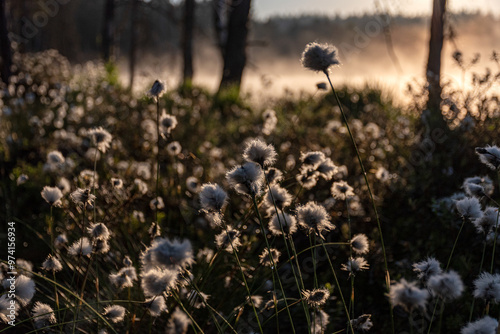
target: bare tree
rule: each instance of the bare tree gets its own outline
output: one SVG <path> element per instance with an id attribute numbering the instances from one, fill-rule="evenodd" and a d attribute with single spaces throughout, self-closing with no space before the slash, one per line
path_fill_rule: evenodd
<path id="1" fill-rule="evenodd" d="M 102 31 L 102 53 L 104 61 L 107 62 L 114 59 L 114 46 L 115 14 L 115 0 L 106 0 L 104 9 L 104 13 Z"/>
<path id="2" fill-rule="evenodd" d="M 433 0 L 433 8 L 430 31 L 429 50 L 426 75 L 428 84 L 428 93 L 429 93 L 427 106 L 431 113 L 431 117 L 437 119 L 442 118 L 440 110 L 441 98 L 441 92 L 442 92 L 440 79 L 441 67 L 441 55 L 443 46 L 444 34 L 444 29 L 446 6 L 447 0 Z"/>
<path id="3" fill-rule="evenodd" d="M 0 42 L 1 54 L 0 52 L 2 62 L 1 63 L 1 75 L 3 82 L 8 83 L 9 78 L 11 74 L 12 56 L 12 52 L 10 42 L 8 35 L 6 15 L 5 6 L 5 0 L 0 0 Z"/>
<path id="4" fill-rule="evenodd" d="M 183 61 L 184 64 L 183 69 L 183 83 L 186 84 L 190 83 L 192 80 L 194 71 L 193 68 L 193 30 L 194 26 L 195 4 L 195 0 L 185 0 L 184 7 L 183 35 L 182 39 Z"/>
<path id="5" fill-rule="evenodd" d="M 216 30 L 221 51 L 224 63 L 221 82 L 219 87 L 219 91 L 229 88 L 234 88 L 239 91 L 244 68 L 246 64 L 246 48 L 251 0 L 215 0 L 215 18 Z"/>

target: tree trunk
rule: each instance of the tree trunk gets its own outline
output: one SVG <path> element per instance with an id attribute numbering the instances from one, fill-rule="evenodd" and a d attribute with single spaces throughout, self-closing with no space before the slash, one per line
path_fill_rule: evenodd
<path id="1" fill-rule="evenodd" d="M 440 108 L 441 100 L 441 87 L 440 83 L 441 61 L 441 55 L 443 46 L 444 34 L 444 24 L 447 0 L 433 0 L 433 10 L 431 22 L 430 33 L 429 50 L 426 75 L 428 84 L 428 94 L 429 92 L 427 107 L 431 112 L 431 117 L 437 119 L 438 116 L 442 119 Z"/>
<path id="2" fill-rule="evenodd" d="M 131 0 L 131 25 L 130 38 L 129 61 L 129 89 L 131 90 L 133 89 L 136 58 L 137 40 L 137 32 L 138 12 L 137 14 L 138 8 L 138 0 Z"/>
<path id="3" fill-rule="evenodd" d="M 232 0 L 229 7 L 225 9 L 227 25 L 224 30 L 224 18 L 219 14 L 221 20 L 219 26 L 216 20 L 216 31 L 218 28 L 218 36 L 224 62 L 222 78 L 219 88 L 219 92 L 226 89 L 231 88 L 239 92 L 244 68 L 246 64 L 246 46 L 248 31 L 249 16 L 251 0 Z M 219 8 L 220 13 L 224 13 L 224 8 Z"/>
<path id="4" fill-rule="evenodd" d="M 114 30 L 115 22 L 114 24 L 115 16 L 115 0 L 106 0 L 105 4 L 104 13 L 103 23 L 102 38 L 102 52 L 103 58 L 105 62 L 113 61 L 115 60 L 114 49 Z"/>
<path id="5" fill-rule="evenodd" d="M 193 29 L 194 25 L 195 5 L 195 0 L 185 0 L 184 9 L 183 34 L 182 42 L 183 56 L 183 84 L 186 85 L 190 84 L 192 82 L 193 74 Z"/>
<path id="6" fill-rule="evenodd" d="M 0 50 L 1 62 L 1 78 L 4 83 L 8 83 L 11 74 L 12 56 L 12 52 L 10 42 L 8 35 L 6 15 L 5 6 L 5 0 L 0 0 L 0 44 L 1 52 Z"/>

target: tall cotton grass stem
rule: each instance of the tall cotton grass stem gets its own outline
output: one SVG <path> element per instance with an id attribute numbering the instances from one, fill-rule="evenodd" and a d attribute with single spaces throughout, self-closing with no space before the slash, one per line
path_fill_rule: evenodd
<path id="1" fill-rule="evenodd" d="M 367 187 L 374 211 L 377 223 L 381 244 L 386 274 L 386 288 L 388 293 L 390 290 L 390 276 L 387 259 L 384 240 L 380 221 L 374 198 L 370 185 L 368 181 L 367 175 L 362 161 L 355 141 L 347 121 L 347 118 L 343 109 L 339 98 L 335 90 L 330 78 L 328 71 L 325 70 L 323 71 L 327 78 L 340 110 L 346 127 L 350 138 L 356 153 L 357 158 L 360 166 L 362 170 L 363 176 Z M 391 305 L 390 309 L 390 313 L 392 333 L 396 333 L 395 332 L 393 309 Z"/>
<path id="2" fill-rule="evenodd" d="M 487 244 L 486 235 L 485 237 L 481 261 L 480 263 L 479 274 L 481 274 L 484 262 L 486 249 Z M 472 318 L 475 304 L 475 299 L 477 298 L 473 298 L 470 310 L 469 318 L 468 322 L 472 322 Z"/>
<path id="3" fill-rule="evenodd" d="M 160 102 L 159 97 L 156 97 L 157 115 L 157 120 L 156 124 L 157 128 L 157 154 L 156 158 L 157 162 L 156 175 L 156 181 L 155 198 L 157 199 L 159 195 L 158 193 L 159 191 L 160 166 Z M 155 221 L 158 225 L 158 200 L 156 200 L 155 203 Z"/>
<path id="4" fill-rule="evenodd" d="M 95 199 L 96 193 L 96 179 L 97 159 L 97 155 L 99 151 L 99 150 L 96 144 L 94 158 L 94 167 L 92 179 L 92 188 L 94 197 Z M 93 220 L 95 224 L 96 222 L 96 201 L 94 198 L 93 208 Z"/>
<path id="5" fill-rule="evenodd" d="M 266 182 L 268 189 L 277 217 L 283 239 L 287 253 L 289 259 L 293 258 L 292 257 L 288 246 L 287 237 L 284 230 L 273 193 L 271 189 L 270 183 L 266 173 L 264 173 Z M 297 267 L 298 272 L 302 286 L 300 286 L 295 269 L 293 263 L 290 263 L 298 291 L 302 291 L 304 289 L 304 285 L 296 252 L 293 243 L 293 239 L 290 234 L 289 241 L 291 246 L 293 250 Z M 308 327 L 308 332 L 311 333 L 311 326 L 309 310 L 307 303 L 301 297 L 301 302 L 304 310 Z M 286 219 L 283 209 L 281 209 L 281 215 L 285 223 Z"/>
<path id="6" fill-rule="evenodd" d="M 319 239 L 324 250 L 330 267 L 334 276 L 336 286 L 339 292 L 344 308 L 347 317 L 348 329 L 350 329 L 352 333 L 354 333 L 353 326 L 352 328 L 351 318 L 341 289 L 340 286 L 336 272 L 330 259 L 330 257 L 325 244 L 322 238 L 319 238 Z M 348 330 L 345 331 L 348 332 Z"/>
<path id="7" fill-rule="evenodd" d="M 500 211 L 498 211 L 497 212 L 497 217 L 495 225 L 495 231 L 493 245 L 492 256 L 490 270 L 490 274 L 494 273 L 493 272 L 495 255 L 497 241 L 498 235 L 498 228 Z M 500 188 L 500 170 L 497 174 L 498 183 Z M 500 208 L 498 208 L 499 210 L 500 210 Z"/>
<path id="8" fill-rule="evenodd" d="M 76 322 L 78 319 L 82 304 L 83 300 L 86 282 L 88 277 L 88 273 L 89 273 L 93 258 L 92 254 L 91 253 L 88 263 L 87 267 L 85 271 L 85 274 L 80 294 L 79 302 L 77 308 L 76 315 L 74 319 L 73 326 L 73 333 L 75 333 L 76 327 Z"/>
<path id="9" fill-rule="evenodd" d="M 251 297 L 251 294 L 246 280 L 245 275 L 235 248 L 233 245 L 233 242 L 231 238 L 229 238 L 230 244 L 233 251 L 233 254 L 236 260 L 241 273 L 245 288 L 246 288 L 248 297 L 250 302 L 253 309 L 254 314 L 256 318 L 260 333 L 263 334 L 263 330 L 260 321 L 258 314 L 253 301 Z M 229 232 L 228 227 L 224 220 L 222 220 L 223 225 L 226 232 L 229 236 Z"/>
<path id="10" fill-rule="evenodd" d="M 317 275 L 316 260 L 317 262 L 317 249 L 316 245 L 317 245 L 316 241 L 316 237 L 314 235 L 314 244 L 313 241 L 313 237 L 311 232 L 309 235 L 309 240 L 311 248 L 311 253 L 313 260 L 313 268 L 314 284 L 314 288 L 319 288 L 319 285 Z"/>
<path id="11" fill-rule="evenodd" d="M 351 219 L 349 209 L 348 197 L 346 196 L 345 202 L 346 204 L 346 209 L 348 221 L 348 230 L 349 250 L 350 258 L 353 258 L 352 234 L 351 223 Z M 352 313 L 352 318 L 354 319 L 355 314 L 354 305 L 355 289 L 354 291 L 354 280 L 355 276 L 356 275 L 352 274 L 350 275 L 351 287 L 350 302 L 349 309 Z"/>
<path id="12" fill-rule="evenodd" d="M 446 267 L 444 271 L 447 271 L 449 267 L 459 238 L 464 226 L 466 221 L 465 217 L 462 218 L 462 223 L 456 238 L 450 254 L 448 259 Z M 439 300 L 437 297 L 434 307 L 432 316 L 431 316 L 427 333 L 430 334 L 434 317 L 437 307 Z"/>
<path id="13" fill-rule="evenodd" d="M 255 211 L 259 220 L 260 225 L 265 242 L 269 253 L 269 257 L 272 265 L 272 269 L 276 271 L 277 278 L 281 291 L 283 295 L 283 298 L 286 308 L 291 324 L 292 328 L 292 332 L 295 333 L 295 329 L 292 316 L 291 315 L 284 288 L 283 288 L 281 280 L 279 276 L 278 269 L 271 254 L 272 254 L 271 248 L 267 239 L 267 232 L 262 218 L 258 207 L 255 195 L 251 195 Z"/>

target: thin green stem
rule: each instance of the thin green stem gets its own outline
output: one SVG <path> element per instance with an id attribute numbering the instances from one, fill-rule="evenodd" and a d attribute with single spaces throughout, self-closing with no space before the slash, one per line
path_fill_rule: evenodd
<path id="1" fill-rule="evenodd" d="M 186 309 L 183 304 L 179 297 L 175 291 L 172 291 L 172 295 L 177 302 L 181 307 L 186 315 L 190 318 L 192 327 L 195 333 L 198 333 L 197 328 L 201 333 L 205 333 L 204 332 L 192 316 Z"/>
<path id="2" fill-rule="evenodd" d="M 493 245 L 491 262 L 490 269 L 490 274 L 493 274 L 494 264 L 495 254 L 497 241 L 498 235 L 498 229 L 500 212 L 497 209 L 497 217 L 495 225 L 495 231 Z"/>
<path id="3" fill-rule="evenodd" d="M 367 176 L 360 154 L 355 141 L 348 124 L 346 115 L 343 109 L 342 105 L 338 96 L 331 81 L 328 71 L 325 70 L 324 73 L 327 78 L 340 110 L 351 141 L 355 150 L 358 161 L 361 168 L 362 172 L 369 194 L 371 200 L 377 223 L 381 244 L 386 274 L 386 288 L 388 293 L 390 290 L 390 276 L 386 253 L 382 230 L 380 221 L 377 209 L 374 198 Z M 395 334 L 394 318 L 392 306 L 390 308 L 390 313 L 392 333 Z"/>
<path id="4" fill-rule="evenodd" d="M 259 211 L 255 196 L 251 196 L 256 213 L 259 220 L 262 231 L 263 236 L 269 253 L 269 258 L 271 262 L 273 268 L 272 269 L 276 271 L 277 278 L 283 297 L 292 328 L 292 332 L 295 333 L 295 329 L 292 316 L 291 315 L 288 304 L 284 288 L 283 288 L 281 280 L 279 276 L 278 269 L 273 259 L 272 254 L 271 248 L 267 239 L 267 232 L 263 221 Z"/>
<path id="5" fill-rule="evenodd" d="M 460 229 L 454 242 L 454 244 L 448 259 L 447 264 L 445 270 L 446 272 L 448 269 L 452 258 L 458 241 L 466 221 L 464 216 L 463 219 Z"/>
<path id="6" fill-rule="evenodd" d="M 481 274 L 484 262 L 486 249 L 487 242 L 486 241 L 486 235 L 485 237 L 481 261 L 480 263 L 479 274 Z M 469 318 L 469 322 L 473 321 L 472 320 L 473 313 L 475 304 L 475 298 L 473 298 L 470 310 Z"/>
<path id="7" fill-rule="evenodd" d="M 158 223 L 158 202 L 159 190 L 160 168 L 160 132 L 159 128 L 160 116 L 160 106 L 159 97 L 156 97 L 157 115 L 157 125 L 157 153 L 156 158 L 157 162 L 156 175 L 156 180 L 155 201 L 155 221 L 157 225 Z"/>
<path id="8" fill-rule="evenodd" d="M 231 247 L 238 266 L 240 270 L 244 284 L 245 287 L 256 319 L 261 334 L 263 334 L 263 330 L 260 321 L 257 311 L 253 302 L 246 278 L 238 256 L 236 250 L 234 246 L 231 238 L 229 237 Z M 222 220 L 226 233 L 229 235 L 227 224 Z"/>
<path id="9" fill-rule="evenodd" d="M 345 310 L 348 322 L 348 328 L 350 328 L 351 332 L 354 333 L 352 326 L 350 314 L 345 301 L 335 270 L 328 254 L 324 241 L 320 238 L 319 238 L 323 247 L 324 250 L 327 255 L 326 257 L 328 261 L 330 267 L 334 276 L 335 282 Z"/>

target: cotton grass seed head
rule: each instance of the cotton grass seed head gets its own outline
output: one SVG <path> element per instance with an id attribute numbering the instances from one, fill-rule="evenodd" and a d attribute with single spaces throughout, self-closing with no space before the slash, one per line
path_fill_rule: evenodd
<path id="1" fill-rule="evenodd" d="M 162 296 L 156 296 L 146 299 L 146 300 L 144 304 L 148 311 L 152 317 L 159 317 L 162 313 L 167 311 L 167 306 L 165 300 Z"/>
<path id="2" fill-rule="evenodd" d="M 461 334 L 496 334 L 498 327 L 498 322 L 496 319 L 486 316 L 474 322 L 471 322 L 461 329 Z"/>
<path id="3" fill-rule="evenodd" d="M 251 196 L 255 196 L 259 194 L 262 188 L 264 180 L 264 174 L 262 168 L 257 164 L 253 162 L 248 162 L 243 165 L 235 167 L 226 173 L 226 178 L 231 186 L 239 193 Z"/>
<path id="4" fill-rule="evenodd" d="M 30 278 L 24 275 L 20 275 L 16 277 L 15 284 L 15 288 L 16 292 L 15 297 L 19 302 L 22 306 L 26 306 L 30 302 L 33 297 L 35 293 L 35 282 Z M 4 280 L 4 286 L 6 289 L 5 283 L 10 284 L 8 281 Z"/>
<path id="5" fill-rule="evenodd" d="M 235 252 L 242 244 L 239 238 L 240 232 L 234 229 L 230 226 L 228 226 L 227 231 L 225 230 L 220 234 L 215 236 L 215 241 L 218 248 L 224 250 L 229 253 L 233 253 L 233 247 Z"/>
<path id="6" fill-rule="evenodd" d="M 281 252 L 274 248 L 269 249 L 265 248 L 261 255 L 259 255 L 260 263 L 264 266 L 270 267 L 274 267 L 278 262 Z"/>
<path id="7" fill-rule="evenodd" d="M 317 308 L 325 304 L 330 295 L 330 294 L 329 290 L 322 288 L 324 289 L 303 290 L 302 293 L 304 299 L 310 307 Z"/>
<path id="8" fill-rule="evenodd" d="M 371 320 L 371 314 L 363 314 L 357 318 L 350 321 L 353 328 L 353 329 L 362 331 L 366 331 L 370 330 L 373 325 L 372 321 Z"/>
<path id="9" fill-rule="evenodd" d="M 194 263 L 194 260 L 191 242 L 187 238 L 181 241 L 174 239 L 173 241 L 167 238 L 156 238 L 152 243 L 151 247 L 145 251 L 151 253 L 151 265 L 163 268 L 178 269 L 185 269 Z"/>
<path id="10" fill-rule="evenodd" d="M 191 321 L 187 315 L 178 308 L 176 308 L 171 317 L 167 325 L 166 332 L 166 334 L 182 334 L 187 333 L 189 325 L 191 324 Z"/>
<path id="11" fill-rule="evenodd" d="M 40 302 L 36 302 L 33 307 L 32 314 L 35 325 L 38 329 L 55 324 L 57 320 L 54 313 L 52 308 L 48 305 Z"/>
<path id="12" fill-rule="evenodd" d="M 300 160 L 301 161 L 303 165 L 313 167 L 315 170 L 325 159 L 326 158 L 324 153 L 319 151 L 313 151 L 305 153 L 301 153 Z"/>
<path id="13" fill-rule="evenodd" d="M 111 305 L 104 308 L 104 310 L 103 315 L 107 317 L 111 322 L 116 323 L 123 321 L 125 316 L 126 310 L 123 306 L 117 305 Z"/>
<path id="14" fill-rule="evenodd" d="M 442 272 L 439 261 L 432 257 L 428 257 L 426 260 L 413 264 L 413 270 L 417 275 L 417 276 L 422 282 L 426 283 L 432 276 L 436 275 L 440 275 Z"/>
<path id="15" fill-rule="evenodd" d="M 90 227 L 87 228 L 88 233 L 90 234 L 93 239 L 108 240 L 110 237 L 110 233 L 107 227 L 102 223 L 91 223 Z"/>
<path id="16" fill-rule="evenodd" d="M 61 199 L 63 195 L 60 189 L 56 187 L 53 187 L 45 186 L 41 192 L 42 197 L 49 205 L 54 206 L 61 206 L 62 204 Z"/>
<path id="17" fill-rule="evenodd" d="M 137 275 L 136 270 L 134 267 L 129 266 L 121 268 L 116 274 L 111 274 L 109 275 L 109 279 L 112 284 L 119 289 L 128 288 L 133 287 L 134 281 L 138 280 L 137 279 Z"/>
<path id="18" fill-rule="evenodd" d="M 351 240 L 351 246 L 353 251 L 358 254 L 364 254 L 368 253 L 369 249 L 369 244 L 368 237 L 364 234 L 355 234 Z"/>
<path id="19" fill-rule="evenodd" d="M 54 246 L 56 249 L 60 249 L 65 246 L 68 242 L 68 241 L 67 237 L 65 233 L 62 233 L 55 238 L 54 242 Z"/>
<path id="20" fill-rule="evenodd" d="M 160 119 L 160 126 L 161 134 L 164 138 L 168 137 L 173 129 L 175 129 L 178 123 L 176 117 L 172 115 L 166 114 L 164 110 L 163 112 Z"/>
<path id="21" fill-rule="evenodd" d="M 276 161 L 277 153 L 272 145 L 268 145 L 264 142 L 258 139 L 256 139 L 249 142 L 246 146 L 244 150 L 243 157 L 246 161 L 251 161 L 256 163 L 263 168 L 268 166 L 272 166 Z"/>
<path id="22" fill-rule="evenodd" d="M 500 149 L 496 146 L 489 146 L 485 147 L 478 147 L 474 150 L 479 156 L 481 162 L 485 164 L 490 168 L 494 170 L 497 170 L 500 166 Z"/>
<path id="23" fill-rule="evenodd" d="M 329 316 L 325 311 L 321 310 L 316 310 L 310 317 L 315 321 L 311 323 L 311 332 L 314 333 L 325 333 L 326 330 L 329 323 Z"/>
<path id="24" fill-rule="evenodd" d="M 270 185 L 283 181 L 283 173 L 278 169 L 273 167 L 266 169 L 266 177 Z"/>
<path id="25" fill-rule="evenodd" d="M 83 256 L 87 256 L 91 254 L 93 248 L 92 245 L 87 237 L 83 237 L 73 243 L 68 249 L 68 254 L 73 256 L 77 256 L 81 255 Z"/>
<path id="26" fill-rule="evenodd" d="M 90 193 L 90 189 L 86 189 L 78 188 L 75 191 L 70 194 L 70 198 L 72 199 L 75 204 L 89 208 L 93 207 L 93 204 L 96 197 L 92 194 Z"/>
<path id="27" fill-rule="evenodd" d="M 491 274 L 484 271 L 473 283 L 475 288 L 474 289 L 473 294 L 475 298 L 482 299 L 488 302 L 499 303 L 500 301 L 500 274 Z"/>
<path id="28" fill-rule="evenodd" d="M 327 44 L 322 44 L 315 42 L 311 42 L 306 45 L 305 49 L 302 54 L 301 61 L 302 66 L 308 69 L 315 71 L 327 72 L 331 66 L 339 65 L 340 63 L 337 57 L 337 49 L 333 45 Z"/>
<path id="29" fill-rule="evenodd" d="M 327 181 L 331 180 L 337 171 L 337 167 L 330 158 L 327 158 L 324 160 L 318 165 L 316 170 L 318 171 L 320 176 L 324 178 Z"/>
<path id="30" fill-rule="evenodd" d="M 320 174 L 314 167 L 305 165 L 300 167 L 299 174 L 297 174 L 296 179 L 303 188 L 308 190 L 313 188 L 317 184 Z"/>
<path id="31" fill-rule="evenodd" d="M 404 279 L 401 279 L 400 282 L 391 285 L 389 295 L 390 301 L 393 307 L 400 306 L 409 313 L 416 308 L 424 309 L 426 304 L 429 297 L 429 293 L 426 289 L 422 289 L 418 288 L 415 282 L 408 282 Z"/>
<path id="32" fill-rule="evenodd" d="M 47 163 L 54 164 L 62 164 L 65 162 L 65 158 L 64 157 L 60 151 L 52 151 L 47 154 Z"/>
<path id="33" fill-rule="evenodd" d="M 178 270 L 165 269 L 161 270 L 156 268 L 141 274 L 141 287 L 146 297 L 151 297 L 159 295 L 166 291 L 168 292 L 169 290 L 174 288 L 177 282 L 178 274 Z"/>
<path id="34" fill-rule="evenodd" d="M 428 281 L 427 285 L 432 294 L 441 298 L 444 300 L 448 301 L 456 299 L 460 297 L 464 289 L 463 283 L 459 275 L 454 271 L 450 270 L 449 272 L 431 276 Z"/>
<path id="35" fill-rule="evenodd" d="M 272 235 L 276 236 L 280 236 L 284 232 L 286 236 L 290 236 L 297 231 L 297 222 L 295 217 L 287 213 L 282 212 L 280 213 L 274 213 L 270 220 L 269 225 L 269 229 Z"/>
<path id="36" fill-rule="evenodd" d="M 476 219 L 480 218 L 483 214 L 479 200 L 475 197 L 467 197 L 460 200 L 456 201 L 456 208 L 458 212 L 462 215 L 462 217 L 470 219 Z"/>
<path id="37" fill-rule="evenodd" d="M 123 180 L 119 178 L 111 178 L 111 185 L 112 185 L 114 189 L 119 189 L 123 188 Z"/>
<path id="38" fill-rule="evenodd" d="M 353 188 L 347 184 L 348 183 L 344 181 L 340 181 L 338 182 L 334 182 L 331 188 L 331 193 L 334 198 L 338 200 L 345 200 L 354 197 L 354 195 Z"/>
<path id="39" fill-rule="evenodd" d="M 490 177 L 488 176 L 473 176 L 475 177 L 470 177 L 465 179 L 462 186 L 467 193 L 467 189 L 466 189 L 469 184 L 473 184 L 478 185 L 482 187 L 484 192 L 487 196 L 491 196 L 493 194 L 494 190 L 494 184 Z M 469 194 L 467 195 L 471 196 L 473 195 Z"/>
<path id="40" fill-rule="evenodd" d="M 178 141 L 173 141 L 167 145 L 167 153 L 172 156 L 176 156 L 180 154 L 182 150 L 182 147 Z"/>
<path id="41" fill-rule="evenodd" d="M 166 91 L 166 85 L 164 81 L 160 80 L 155 80 L 151 88 L 148 92 L 148 95 L 152 97 L 157 99 L 161 97 Z"/>
<path id="42" fill-rule="evenodd" d="M 62 270 L 63 268 L 61 262 L 55 257 L 50 254 L 44 262 L 43 261 L 42 268 L 43 270 L 48 271 L 57 272 Z"/>
<path id="43" fill-rule="evenodd" d="M 110 146 L 112 139 L 112 137 L 110 133 L 106 130 L 101 127 L 98 127 L 91 129 L 87 132 L 88 136 L 92 139 L 93 143 L 97 148 L 97 149 L 103 153 L 105 153 Z"/>
<path id="44" fill-rule="evenodd" d="M 325 208 L 321 206 L 314 202 L 309 202 L 305 205 L 301 206 L 297 208 L 297 213 L 298 221 L 299 225 L 303 228 L 309 233 L 315 233 L 319 236 L 323 238 L 321 234 L 324 231 L 329 231 L 334 229 L 336 227 L 330 223 L 329 218 L 330 218 Z"/>
<path id="45" fill-rule="evenodd" d="M 203 185 L 202 185 L 200 193 L 200 203 L 203 210 L 207 212 L 221 212 L 226 205 L 228 196 L 226 192 L 217 184 L 208 183 Z"/>
<path id="46" fill-rule="evenodd" d="M 283 188 L 278 185 L 271 185 L 270 190 L 266 193 L 265 200 L 265 204 L 269 209 L 270 213 L 275 213 L 275 206 L 277 210 L 278 208 L 278 212 L 282 211 L 286 208 L 291 205 L 292 197 L 287 190 Z"/>
<path id="47" fill-rule="evenodd" d="M 494 230 L 497 225 L 500 221 L 498 210 L 498 208 L 489 206 L 485 208 L 482 216 L 476 219 L 472 220 L 472 222 L 476 228 L 477 232 L 483 234 L 487 234 Z"/>
<path id="48" fill-rule="evenodd" d="M 350 257 L 347 262 L 346 264 L 342 264 L 341 269 L 349 272 L 349 276 L 354 275 L 358 272 L 364 270 L 369 269 L 369 265 L 366 260 L 362 257 L 355 257 L 357 258 Z"/>
<path id="49" fill-rule="evenodd" d="M 6 324 L 10 321 L 11 321 L 11 319 L 10 315 L 18 316 L 18 311 L 20 307 L 19 303 L 14 302 L 12 305 L 11 301 L 12 301 L 9 297 L 7 293 L 0 296 L 0 321 Z"/>

